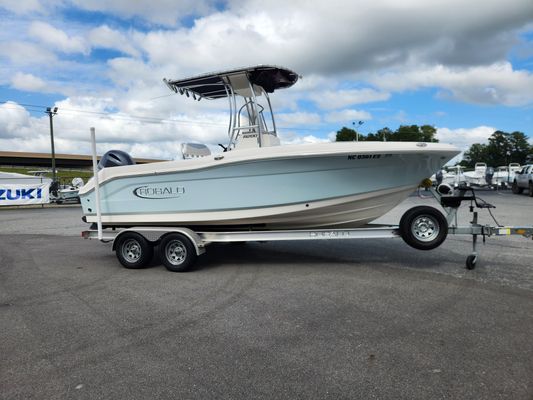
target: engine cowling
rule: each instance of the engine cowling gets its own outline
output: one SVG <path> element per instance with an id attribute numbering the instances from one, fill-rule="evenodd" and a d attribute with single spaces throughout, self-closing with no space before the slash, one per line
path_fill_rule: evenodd
<path id="1" fill-rule="evenodd" d="M 105 168 L 128 165 L 133 165 L 136 163 L 129 154 L 121 150 L 110 150 L 103 155 L 98 164 L 98 170 Z"/>

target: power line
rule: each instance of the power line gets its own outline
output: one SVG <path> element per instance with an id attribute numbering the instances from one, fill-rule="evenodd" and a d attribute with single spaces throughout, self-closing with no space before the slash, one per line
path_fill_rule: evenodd
<path id="1" fill-rule="evenodd" d="M 100 111 L 94 111 L 78 109 L 61 108 L 61 113 L 77 113 L 102 116 L 114 120 L 119 120 L 136 122 L 155 123 L 170 123 L 191 125 L 221 126 L 226 127 L 226 124 L 202 121 L 171 119 L 166 119 L 162 118 L 145 116 L 137 116 L 133 115 L 127 116 L 117 115 L 116 113 Z M 42 111 L 47 110 L 48 106 L 14 102 L 12 101 L 7 101 L 3 100 L 0 103 L 7 105 L 8 108 L 16 109 L 17 107 L 8 107 L 10 104 L 26 107 L 24 108 L 33 108 L 28 111 Z M 311 127 L 307 128 L 284 126 L 278 126 L 277 127 L 282 130 L 311 131 L 324 131 L 324 129 Z M 169 94 L 171 95 L 159 96 L 162 97 L 171 96 L 175 94 Z"/>

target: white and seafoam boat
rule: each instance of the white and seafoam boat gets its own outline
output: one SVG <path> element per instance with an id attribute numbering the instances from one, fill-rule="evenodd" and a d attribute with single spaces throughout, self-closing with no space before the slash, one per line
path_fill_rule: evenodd
<path id="1" fill-rule="evenodd" d="M 279 140 L 268 94 L 296 83 L 298 75 L 289 69 L 272 66 L 258 66 L 203 75 L 183 80 L 164 80 L 173 91 L 198 99 L 228 99 L 230 108 L 229 142 L 223 153 L 212 154 L 203 146 L 187 146 L 188 159 L 140 165 L 122 165 L 119 156 L 109 164 L 104 163 L 98 174 L 103 226 L 115 227 L 148 225 L 193 227 L 197 229 L 289 229 L 323 227 L 359 227 L 381 216 L 405 199 L 422 181 L 460 152 L 457 148 L 449 144 L 404 142 L 343 142 L 280 146 Z M 92 178 L 79 192 L 85 221 L 96 222 L 95 182 Z"/>

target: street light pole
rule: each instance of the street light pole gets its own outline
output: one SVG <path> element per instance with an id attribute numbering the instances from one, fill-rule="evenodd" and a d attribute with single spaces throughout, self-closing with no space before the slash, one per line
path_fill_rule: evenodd
<path id="1" fill-rule="evenodd" d="M 358 143 L 359 139 L 359 135 L 358 131 L 354 129 L 356 133 L 356 140 Z M 358 121 L 358 127 L 360 127 L 363 123 L 364 125 L 364 121 Z M 355 122 L 352 122 L 352 124 L 355 128 Z"/>
<path id="2" fill-rule="evenodd" d="M 52 178 L 53 182 L 56 182 L 56 170 L 55 153 L 55 149 L 53 131 L 53 115 L 54 117 L 57 113 L 58 109 L 57 107 L 52 108 L 48 107 L 45 112 L 49 115 L 50 129 L 51 145 L 52 167 Z"/>

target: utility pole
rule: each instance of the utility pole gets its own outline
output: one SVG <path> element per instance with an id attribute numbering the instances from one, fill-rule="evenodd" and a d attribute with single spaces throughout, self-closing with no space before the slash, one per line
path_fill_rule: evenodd
<path id="1" fill-rule="evenodd" d="M 56 172 L 55 151 L 54 141 L 53 130 L 53 116 L 57 115 L 58 107 L 54 107 L 53 109 L 49 107 L 48 106 L 45 113 L 47 113 L 49 117 L 50 125 L 51 146 L 52 166 L 52 173 L 53 177 L 52 178 L 53 182 L 56 182 Z"/>

